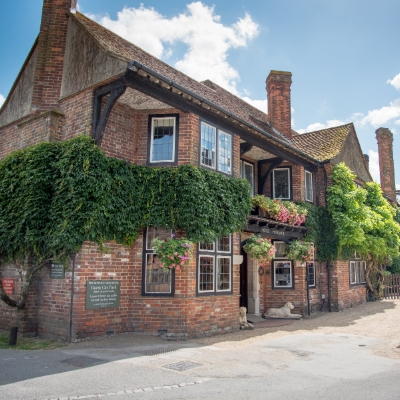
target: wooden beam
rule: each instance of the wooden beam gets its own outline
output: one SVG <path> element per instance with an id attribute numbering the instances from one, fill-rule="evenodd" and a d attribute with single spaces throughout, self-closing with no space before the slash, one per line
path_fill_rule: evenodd
<path id="1" fill-rule="evenodd" d="M 247 142 L 243 142 L 245 143 L 240 143 L 240 155 L 242 155 L 250 151 L 253 147 L 253 145 Z"/>
<path id="2" fill-rule="evenodd" d="M 126 85 L 119 80 L 111 83 L 95 90 L 94 96 L 93 119 L 93 136 L 96 144 L 100 147 L 102 140 L 107 122 L 113 107 L 122 94 L 126 91 Z M 101 111 L 101 106 L 102 98 L 107 95 L 109 95 L 107 102 L 102 112 Z"/>
<path id="3" fill-rule="evenodd" d="M 274 158 L 265 174 L 262 177 L 260 172 L 261 170 L 261 165 L 259 160 L 258 169 L 258 194 L 264 194 L 265 187 L 268 179 L 270 175 L 274 168 L 283 162 L 283 158 Z"/>
<path id="4" fill-rule="evenodd" d="M 202 102 L 192 97 L 190 100 L 185 93 L 180 95 L 168 90 L 164 89 L 161 84 L 156 84 L 149 79 L 138 75 L 135 72 L 129 71 L 122 78 L 125 84 L 134 89 L 146 94 L 182 111 L 193 113 L 213 124 L 217 125 L 223 129 L 239 135 L 243 139 L 247 142 L 277 156 L 293 163 L 302 165 L 310 169 L 315 165 L 312 161 L 302 157 L 287 149 L 274 143 L 272 139 L 265 135 L 254 133 L 247 128 L 245 129 L 234 123 L 232 117 L 226 114 L 222 114 L 218 115 L 202 106 Z"/>

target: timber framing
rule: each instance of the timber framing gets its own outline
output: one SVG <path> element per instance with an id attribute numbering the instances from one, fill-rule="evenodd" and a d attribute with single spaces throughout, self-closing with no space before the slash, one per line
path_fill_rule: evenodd
<path id="1" fill-rule="evenodd" d="M 271 163 L 268 169 L 264 175 L 262 177 L 260 173 L 259 172 L 258 190 L 258 194 L 264 194 L 266 184 L 269 177 L 274 168 L 281 164 L 283 161 L 283 159 L 278 157 L 278 158 L 263 160 L 258 161 L 258 170 L 260 171 L 263 164 L 267 163 Z"/>
<path id="2" fill-rule="evenodd" d="M 248 232 L 256 233 L 263 237 L 278 239 L 287 242 L 293 240 L 301 239 L 308 230 L 305 226 L 300 226 L 287 224 L 277 221 L 253 215 L 249 215 L 247 221 L 247 225 L 245 225 L 243 229 Z"/>

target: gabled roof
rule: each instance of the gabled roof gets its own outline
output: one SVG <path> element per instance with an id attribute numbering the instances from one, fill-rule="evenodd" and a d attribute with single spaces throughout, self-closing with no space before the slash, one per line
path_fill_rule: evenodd
<path id="1" fill-rule="evenodd" d="M 324 161 L 331 160 L 340 153 L 350 132 L 354 128 L 352 122 L 341 126 L 329 128 L 321 130 L 293 136 L 292 141 L 295 147 L 311 156 L 319 161 Z"/>
<path id="2" fill-rule="evenodd" d="M 80 24 L 85 29 L 104 51 L 111 55 L 129 63 L 134 60 L 140 63 L 206 99 L 212 102 L 228 112 L 240 118 L 250 124 L 256 126 L 290 145 L 290 141 L 270 125 L 266 114 L 209 80 L 200 83 L 146 52 L 137 46 L 115 34 L 79 12 L 69 15 Z"/>

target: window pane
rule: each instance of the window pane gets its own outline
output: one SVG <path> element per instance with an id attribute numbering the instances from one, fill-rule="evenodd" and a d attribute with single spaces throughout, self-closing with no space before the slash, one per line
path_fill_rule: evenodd
<path id="1" fill-rule="evenodd" d="M 204 123 L 201 123 L 201 164 L 214 168 L 216 167 L 216 128 Z"/>
<path id="2" fill-rule="evenodd" d="M 287 244 L 284 242 L 274 242 L 274 246 L 276 250 L 275 253 L 275 258 L 282 257 L 284 257 L 284 255 L 286 248 Z"/>
<path id="3" fill-rule="evenodd" d="M 356 281 L 356 277 L 355 279 L 356 274 L 355 267 L 355 262 L 350 262 L 350 273 L 351 283 L 355 283 Z"/>
<path id="4" fill-rule="evenodd" d="M 200 243 L 199 245 L 199 249 L 205 251 L 214 251 L 215 248 L 214 243 L 214 242 L 210 243 Z"/>
<path id="5" fill-rule="evenodd" d="M 315 266 L 313 262 L 307 262 L 306 265 L 308 275 L 309 279 L 309 286 L 315 286 Z"/>
<path id="6" fill-rule="evenodd" d="M 242 169 L 241 177 L 247 180 L 250 184 L 252 191 L 253 194 L 254 192 L 254 166 L 251 164 L 244 162 L 241 165 L 243 164 Z"/>
<path id="7" fill-rule="evenodd" d="M 147 250 L 152 250 L 151 244 L 153 239 L 156 238 L 163 240 L 168 238 L 171 237 L 171 229 L 157 228 L 151 226 L 147 228 L 146 249 Z"/>
<path id="8" fill-rule="evenodd" d="M 313 190 L 312 179 L 312 175 L 311 173 L 306 171 L 305 175 L 306 187 L 306 200 L 309 201 L 313 201 Z"/>
<path id="9" fill-rule="evenodd" d="M 222 252 L 230 252 L 231 250 L 230 240 L 230 236 L 228 235 L 229 236 L 224 236 L 219 239 L 217 243 L 217 251 Z"/>
<path id="10" fill-rule="evenodd" d="M 283 170 L 276 169 L 273 174 L 274 178 L 274 198 L 287 199 L 291 198 L 290 197 L 289 186 L 289 170 L 287 169 L 281 169 Z"/>
<path id="11" fill-rule="evenodd" d="M 218 158 L 219 162 L 218 167 L 219 171 L 221 171 L 230 174 L 231 172 L 231 135 L 225 133 L 221 131 L 219 131 L 219 153 Z"/>
<path id="12" fill-rule="evenodd" d="M 199 259 L 199 292 L 214 291 L 214 257 L 200 256 Z"/>
<path id="13" fill-rule="evenodd" d="M 151 161 L 174 161 L 174 132 L 175 118 L 153 118 L 152 129 L 152 140 L 151 157 Z"/>
<path id="14" fill-rule="evenodd" d="M 146 293 L 171 293 L 171 273 L 165 273 L 161 267 L 158 258 L 156 254 L 147 254 L 146 257 L 145 287 Z"/>
<path id="15" fill-rule="evenodd" d="M 217 276 L 217 291 L 228 290 L 230 290 L 230 269 L 231 271 L 230 262 L 231 261 L 230 257 L 218 257 Z"/>
<path id="16" fill-rule="evenodd" d="M 275 287 L 292 287 L 292 279 L 291 262 L 289 261 L 284 261 L 280 262 L 276 261 L 275 263 L 274 261 L 275 277 Z"/>

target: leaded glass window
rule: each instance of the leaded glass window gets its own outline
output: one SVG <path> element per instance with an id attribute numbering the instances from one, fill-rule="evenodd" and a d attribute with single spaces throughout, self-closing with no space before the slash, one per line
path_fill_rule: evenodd
<path id="1" fill-rule="evenodd" d="M 219 142 L 218 167 L 219 171 L 229 174 L 231 174 L 231 164 L 232 152 L 231 135 L 228 134 L 221 131 L 219 131 Z"/>
<path id="2" fill-rule="evenodd" d="M 278 169 L 274 169 L 273 174 L 273 198 L 280 199 L 290 199 L 290 168 L 280 168 Z"/>
<path id="3" fill-rule="evenodd" d="M 254 168 L 253 164 L 248 163 L 244 161 L 241 161 L 240 168 L 240 172 L 241 178 L 246 179 L 250 184 L 253 195 L 254 193 Z"/>
<path id="4" fill-rule="evenodd" d="M 306 201 L 313 202 L 313 190 L 312 173 L 308 171 L 305 171 L 305 197 Z"/>
<path id="5" fill-rule="evenodd" d="M 216 128 L 212 126 L 202 122 L 201 125 L 201 164 L 214 169 L 216 168 Z"/>

